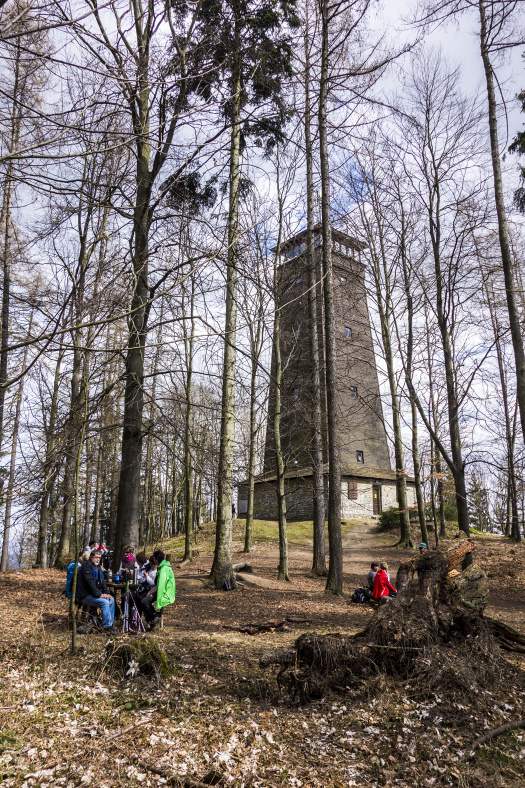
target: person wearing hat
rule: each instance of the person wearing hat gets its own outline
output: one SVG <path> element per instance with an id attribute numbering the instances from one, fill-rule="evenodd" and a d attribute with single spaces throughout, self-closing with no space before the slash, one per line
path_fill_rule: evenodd
<path id="1" fill-rule="evenodd" d="M 419 544 L 418 547 L 420 554 L 422 554 L 428 552 L 428 547 L 426 543 L 423 542 Z"/>

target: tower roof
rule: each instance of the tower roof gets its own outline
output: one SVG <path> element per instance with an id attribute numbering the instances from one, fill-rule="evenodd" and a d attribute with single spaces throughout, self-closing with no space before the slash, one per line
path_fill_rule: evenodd
<path id="1" fill-rule="evenodd" d="M 367 244 L 332 227 L 332 236 L 334 240 L 356 251 L 360 251 L 367 248 Z M 289 238 L 285 241 L 281 243 L 280 251 L 282 253 L 302 242 L 306 241 L 307 230 L 305 229 L 295 235 Z M 322 229 L 322 224 L 318 223 L 314 225 L 313 232 L 318 235 Z M 272 253 L 277 251 L 277 247 L 271 249 Z"/>

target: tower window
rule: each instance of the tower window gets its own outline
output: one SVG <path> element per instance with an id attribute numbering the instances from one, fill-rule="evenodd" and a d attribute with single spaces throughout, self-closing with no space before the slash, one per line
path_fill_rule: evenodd
<path id="1" fill-rule="evenodd" d="M 352 332 L 351 328 L 347 326 L 346 328 L 345 326 L 345 336 L 347 339 L 351 339 L 352 337 Z"/>
<path id="2" fill-rule="evenodd" d="M 360 450 L 358 450 L 356 451 L 356 455 L 357 463 L 360 464 L 364 464 L 364 452 Z"/>
<path id="3" fill-rule="evenodd" d="M 353 399 L 357 399 L 358 394 L 357 393 L 357 387 L 355 386 L 350 386 L 350 397 Z"/>

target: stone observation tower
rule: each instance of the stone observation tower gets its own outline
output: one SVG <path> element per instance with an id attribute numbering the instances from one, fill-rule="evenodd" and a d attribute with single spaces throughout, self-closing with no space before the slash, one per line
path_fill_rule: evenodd
<path id="1" fill-rule="evenodd" d="M 339 420 L 339 437 L 342 471 L 342 517 L 378 515 L 384 507 L 396 505 L 395 488 L 395 472 L 391 468 L 386 432 L 384 426 L 377 371 L 365 286 L 365 267 L 360 256 L 366 245 L 333 228 L 332 244 Z M 306 230 L 282 243 L 277 276 L 277 298 L 281 311 L 281 442 L 286 471 L 287 514 L 289 519 L 312 519 L 312 433 L 313 389 L 311 372 L 308 303 L 308 273 L 306 255 Z M 275 357 L 272 362 L 263 475 L 256 479 L 254 517 L 262 519 L 275 519 L 277 515 L 275 485 L 276 461 L 274 444 L 275 384 Z M 323 462 L 327 462 L 324 307 L 321 262 L 321 226 L 314 227 L 315 262 L 318 286 L 316 290 L 319 350 L 321 369 L 323 432 Z M 241 517 L 246 511 L 247 486 L 243 483 L 239 488 L 238 512 Z M 409 500 L 414 496 L 410 479 L 407 492 Z"/>
<path id="2" fill-rule="evenodd" d="M 375 357 L 364 282 L 364 265 L 360 259 L 364 244 L 339 231 L 332 229 L 332 248 L 339 415 L 339 435 L 342 464 L 346 466 L 366 465 L 391 471 L 390 460 L 383 419 Z M 277 285 L 277 299 L 281 308 L 282 410 L 281 437 L 285 463 L 289 471 L 311 465 L 312 391 L 308 305 L 308 275 L 306 255 L 306 230 L 282 243 Z M 324 461 L 327 461 L 326 442 L 326 400 L 324 382 L 324 360 L 325 356 L 323 287 L 321 268 L 321 227 L 316 225 L 314 236 L 317 289 L 317 304 L 319 351 L 321 363 Z M 275 360 L 273 358 L 264 465 L 264 473 L 275 472 L 276 467 L 274 447 L 273 426 L 275 407 Z"/>

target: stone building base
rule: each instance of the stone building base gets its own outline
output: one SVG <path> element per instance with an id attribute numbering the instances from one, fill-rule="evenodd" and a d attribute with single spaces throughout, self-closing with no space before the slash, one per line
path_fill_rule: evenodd
<path id="1" fill-rule="evenodd" d="M 397 505 L 396 492 L 395 472 L 373 469 L 368 471 L 376 470 L 376 474 L 360 475 L 347 473 L 342 476 L 341 519 L 358 519 L 377 516 L 384 510 Z M 312 470 L 301 471 L 297 471 L 286 475 L 285 484 L 287 520 L 292 521 L 313 520 Z M 278 520 L 276 488 L 276 477 L 256 479 L 254 495 L 254 518 L 262 520 Z M 237 517 L 246 518 L 248 499 L 248 483 L 241 483 L 238 488 Z M 416 506 L 414 479 L 407 478 L 407 502 L 409 506 Z M 325 511 L 328 511 L 327 479 L 325 476 Z M 364 468 L 360 473 L 366 473 Z"/>

